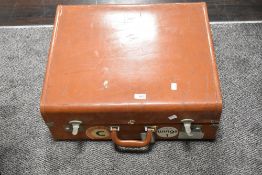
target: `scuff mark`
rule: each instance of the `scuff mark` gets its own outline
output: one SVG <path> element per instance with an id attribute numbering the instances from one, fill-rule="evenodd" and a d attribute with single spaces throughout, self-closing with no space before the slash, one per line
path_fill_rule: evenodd
<path id="1" fill-rule="evenodd" d="M 107 80 L 106 79 L 103 83 L 104 88 L 107 89 L 108 87 L 109 81 Z"/>
<path id="2" fill-rule="evenodd" d="M 96 50 L 95 51 L 96 58 L 97 56 L 99 59 L 100 55 L 99 52 Z"/>

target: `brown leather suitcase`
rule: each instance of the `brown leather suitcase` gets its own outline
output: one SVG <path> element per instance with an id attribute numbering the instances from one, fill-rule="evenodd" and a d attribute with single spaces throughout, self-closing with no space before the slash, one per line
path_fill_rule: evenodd
<path id="1" fill-rule="evenodd" d="M 222 102 L 218 75 L 207 11 L 206 3 L 181 3 L 179 4 L 123 5 L 95 5 L 73 6 L 58 6 L 57 11 L 41 100 L 40 109 L 43 117 L 51 132 L 54 139 L 59 140 L 112 140 L 116 145 L 124 147 L 144 147 L 157 140 L 202 139 L 215 139 L 217 129 L 222 109 Z"/>

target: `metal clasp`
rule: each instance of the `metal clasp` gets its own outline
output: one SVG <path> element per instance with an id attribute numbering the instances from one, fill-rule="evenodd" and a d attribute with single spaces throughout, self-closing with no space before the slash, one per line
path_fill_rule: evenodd
<path id="1" fill-rule="evenodd" d="M 156 131 L 156 126 L 145 126 L 145 131 L 149 131 L 147 130 L 154 132 Z"/>
<path id="2" fill-rule="evenodd" d="M 110 131 L 120 131 L 120 127 L 118 126 L 110 126 Z"/>
<path id="3" fill-rule="evenodd" d="M 78 133 L 79 127 L 80 129 L 80 125 L 82 122 L 83 121 L 73 120 L 68 123 L 71 124 L 72 128 L 72 135 L 77 135 Z"/>
<path id="4" fill-rule="evenodd" d="M 195 121 L 191 119 L 184 119 L 180 121 L 183 122 L 185 130 L 188 136 L 193 136 L 193 134 L 191 132 L 191 123 Z"/>

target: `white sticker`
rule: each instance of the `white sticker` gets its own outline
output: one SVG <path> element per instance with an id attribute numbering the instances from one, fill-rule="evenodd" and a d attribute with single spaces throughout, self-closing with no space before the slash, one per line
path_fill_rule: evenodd
<path id="1" fill-rule="evenodd" d="M 168 118 L 169 120 L 173 120 L 177 118 L 177 116 L 175 115 L 170 116 Z"/>
<path id="2" fill-rule="evenodd" d="M 134 94 L 134 99 L 146 99 L 146 94 Z"/>
<path id="3" fill-rule="evenodd" d="M 91 127 L 86 130 L 86 134 L 88 138 L 93 139 L 108 139 L 112 138 L 110 136 L 110 132 L 108 128 L 103 126 L 95 126 Z"/>
<path id="4" fill-rule="evenodd" d="M 171 90 L 177 90 L 177 83 L 171 83 Z"/>
<path id="5" fill-rule="evenodd" d="M 160 137 L 165 138 L 169 138 L 174 137 L 178 134 L 178 130 L 174 127 L 161 127 L 163 128 L 159 128 L 157 131 L 157 135 Z"/>
<path id="6" fill-rule="evenodd" d="M 105 80 L 103 83 L 103 85 L 105 89 L 108 88 L 108 82 L 109 84 L 108 80 Z"/>

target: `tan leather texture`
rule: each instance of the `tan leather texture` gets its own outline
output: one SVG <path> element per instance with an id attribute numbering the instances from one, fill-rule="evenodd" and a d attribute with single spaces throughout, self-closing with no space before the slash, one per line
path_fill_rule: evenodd
<path id="1" fill-rule="evenodd" d="M 54 139 L 88 139 L 84 131 L 75 136 L 63 130 L 70 120 L 80 120 L 85 129 L 95 126 L 103 126 L 108 127 L 114 125 L 124 126 L 130 129 L 130 137 L 120 131 L 119 138 L 131 139 L 143 131 L 143 127 L 149 125 L 161 125 L 182 127 L 181 120 L 189 118 L 194 120 L 194 123 L 204 125 L 205 130 L 211 133 L 205 133 L 204 139 L 210 139 L 215 138 L 216 129 L 210 126 L 218 123 L 221 115 L 222 107 L 222 101 L 218 75 L 207 11 L 205 3 L 177 3 L 172 4 L 126 5 L 94 5 L 72 6 L 58 6 L 48 60 L 40 105 L 41 114 L 47 123 L 52 123 L 51 131 Z M 175 114 L 175 119 L 169 119 Z M 131 125 L 129 121 L 135 121 Z"/>

